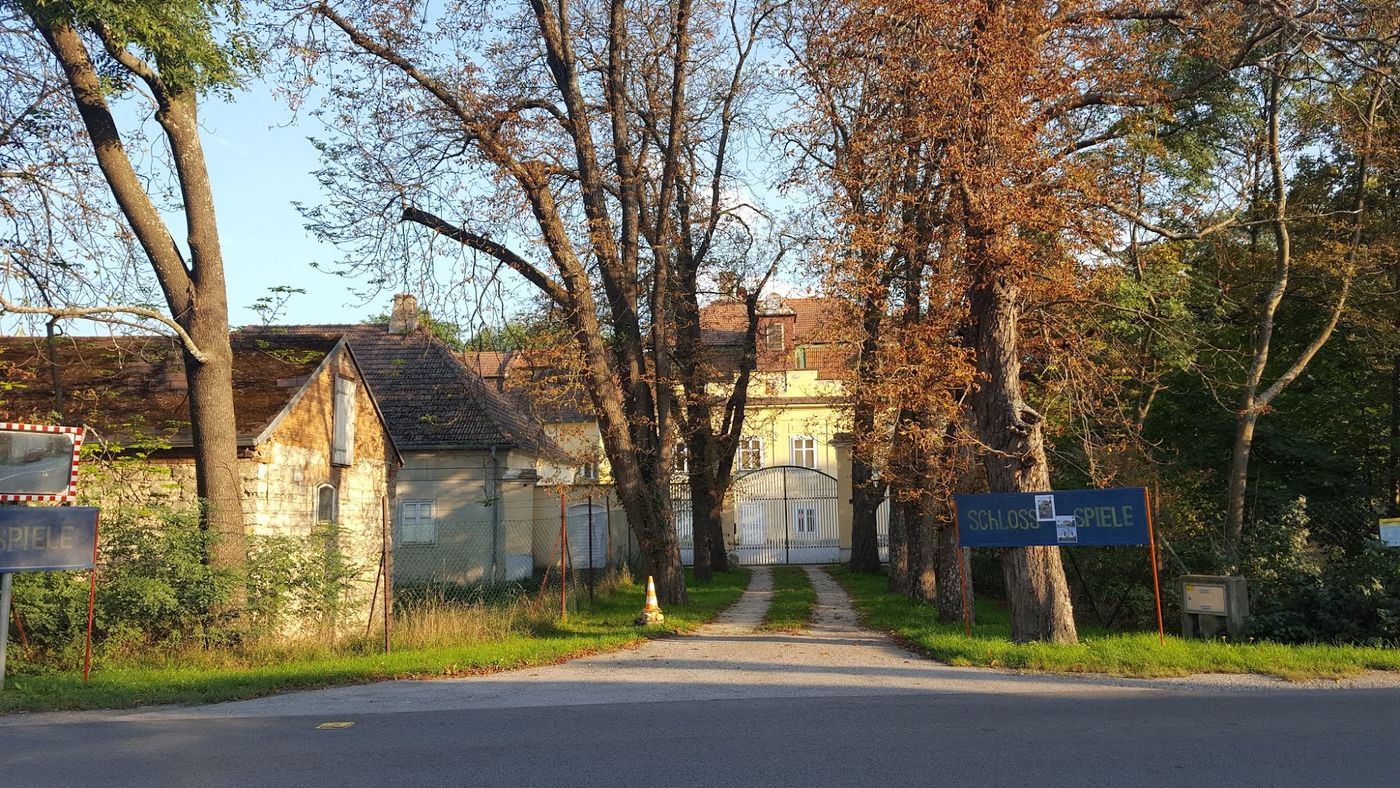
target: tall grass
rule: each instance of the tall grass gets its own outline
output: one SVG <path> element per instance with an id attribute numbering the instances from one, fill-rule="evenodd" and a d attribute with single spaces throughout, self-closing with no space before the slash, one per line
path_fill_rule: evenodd
<path id="1" fill-rule="evenodd" d="M 91 686 L 83 686 L 80 672 L 12 675 L 0 697 L 0 711 L 130 707 L 155 703 L 203 703 L 256 697 L 283 691 L 401 678 L 457 676 L 561 661 L 576 656 L 619 648 L 649 637 L 689 630 L 711 619 L 738 598 L 747 584 L 747 571 L 720 573 L 708 584 L 691 584 L 689 604 L 668 607 L 663 627 L 638 627 L 632 622 L 642 605 L 643 588 L 621 576 L 598 584 L 593 603 L 577 599 L 566 620 L 558 618 L 557 597 L 536 602 L 531 596 L 504 603 L 456 602 L 444 599 L 423 599 L 401 606 L 395 618 L 392 653 L 383 654 L 381 635 L 360 630 L 334 639 L 312 635 L 289 638 L 268 637 L 206 648 L 181 647 L 104 661 L 94 667 Z"/>

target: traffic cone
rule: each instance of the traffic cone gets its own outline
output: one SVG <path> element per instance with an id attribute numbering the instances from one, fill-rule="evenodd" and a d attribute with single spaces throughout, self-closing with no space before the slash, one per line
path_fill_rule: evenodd
<path id="1" fill-rule="evenodd" d="M 639 626 L 664 622 L 664 616 L 658 603 L 653 577 L 649 575 L 647 581 L 645 601 L 643 609 L 636 622 Z"/>

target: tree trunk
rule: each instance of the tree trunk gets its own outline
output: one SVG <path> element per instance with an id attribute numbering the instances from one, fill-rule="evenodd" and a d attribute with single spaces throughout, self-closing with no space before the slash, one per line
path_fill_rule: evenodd
<path id="1" fill-rule="evenodd" d="M 198 360 L 187 343 L 184 350 L 198 494 L 205 506 L 202 522 L 220 538 L 209 560 L 217 567 L 241 572 L 246 562 L 246 532 L 242 509 L 242 485 L 238 469 L 226 287 L 212 191 L 202 150 L 195 94 L 189 90 L 174 92 L 144 65 L 122 60 L 120 65 L 146 82 L 158 104 L 155 116 L 168 143 L 181 197 L 190 262 L 183 261 L 170 231 L 130 159 L 108 105 L 101 80 L 81 37 L 71 25 L 36 14 L 30 16 L 62 67 L 104 177 L 124 217 L 151 264 L 174 321 L 183 328 L 204 360 Z M 241 580 L 235 587 L 235 603 L 242 601 Z"/>
<path id="2" fill-rule="evenodd" d="M 980 384 L 974 395 L 974 408 L 979 432 L 986 447 L 985 460 L 991 492 L 1030 492 L 1050 489 L 1048 468 L 1044 452 L 1041 416 L 1023 401 L 1020 383 L 1018 308 L 1019 288 L 1000 273 L 984 269 L 971 294 L 971 313 L 976 325 L 975 346 Z M 1057 547 L 1005 548 L 1001 557 L 1011 615 L 1011 638 L 1017 642 L 1039 640 L 1077 642 L 1077 634 L 1066 580 Z M 974 249 L 972 259 L 985 259 L 986 255 Z"/>
<path id="3" fill-rule="evenodd" d="M 888 551 L 887 586 L 890 593 L 907 594 L 909 590 L 909 558 L 906 521 L 906 502 L 900 501 L 898 491 L 892 487 L 889 511 L 888 532 Z"/>
<path id="4" fill-rule="evenodd" d="M 212 549 L 211 564 L 226 569 L 241 570 L 247 560 L 247 532 L 242 509 L 243 487 L 238 466 L 232 378 L 232 355 L 229 343 L 226 312 L 220 313 L 221 299 L 210 298 L 190 322 L 188 330 L 207 358 L 202 363 L 185 353 L 197 491 L 205 506 L 204 523 L 218 538 Z M 234 603 L 242 603 L 242 591 L 236 589 Z"/>
<path id="5" fill-rule="evenodd" d="M 873 469 L 868 461 L 869 443 L 873 438 L 874 426 L 874 407 L 857 402 L 853 416 L 853 432 L 854 442 L 851 453 L 852 509 L 852 548 L 848 566 L 852 572 L 878 573 L 881 568 L 878 546 L 877 519 L 878 508 L 883 502 L 886 494 L 885 485 L 876 483 L 873 478 Z"/>
<path id="6" fill-rule="evenodd" d="M 940 621 L 946 623 L 962 622 L 963 618 L 963 595 L 965 586 L 969 613 L 972 616 L 972 577 L 970 559 L 966 551 L 959 548 L 956 527 L 950 507 L 944 507 L 943 513 L 936 523 L 937 555 L 936 573 L 941 580 L 937 587 L 936 604 Z"/>
<path id="7" fill-rule="evenodd" d="M 909 575 L 908 592 L 911 597 L 921 602 L 932 603 L 936 601 L 936 593 L 939 582 L 936 574 L 937 558 L 937 548 L 931 496 L 927 489 L 921 489 L 919 499 L 909 502 L 908 527 L 909 554 L 908 567 Z"/>
<path id="8" fill-rule="evenodd" d="M 1226 530 L 1225 534 L 1227 554 L 1232 562 L 1239 559 L 1243 535 L 1244 517 L 1250 457 L 1255 430 L 1260 414 L 1251 402 L 1246 402 L 1237 420 L 1230 470 Z"/>

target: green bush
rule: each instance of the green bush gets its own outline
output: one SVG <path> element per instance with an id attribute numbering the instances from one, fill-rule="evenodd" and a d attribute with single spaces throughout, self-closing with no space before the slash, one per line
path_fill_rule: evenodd
<path id="1" fill-rule="evenodd" d="M 199 526 L 198 509 L 178 510 L 165 507 L 109 507 L 102 512 L 93 640 L 97 659 L 137 660 L 155 658 L 182 648 L 224 647 L 253 636 L 279 633 L 290 620 L 322 630 L 343 624 L 352 594 L 360 589 L 360 568 L 348 560 L 339 546 L 339 533 L 334 526 L 321 527 L 306 537 L 250 537 L 246 576 L 246 602 L 241 609 L 234 605 L 239 576 L 213 567 L 207 561 L 217 537 Z M 14 606 L 22 621 L 27 646 L 18 638 L 12 638 L 8 655 L 17 669 L 28 673 L 75 669 L 82 661 L 88 609 L 89 575 L 88 571 L 23 573 L 15 575 Z"/>
<path id="2" fill-rule="evenodd" d="M 103 511 L 94 622 L 94 641 L 104 655 L 172 646 L 179 643 L 228 637 L 232 619 L 229 613 L 212 612 L 226 608 L 235 584 L 232 577 L 208 565 L 206 559 L 213 537 L 199 526 L 197 514 L 163 509 L 108 509 Z M 14 605 L 21 617 L 29 645 L 28 653 L 20 646 L 17 658 L 24 662 L 70 669 L 81 658 L 87 621 L 89 577 L 88 571 L 23 573 L 15 576 Z"/>
<path id="3" fill-rule="evenodd" d="M 1274 520 L 1250 523 L 1242 569 L 1250 583 L 1251 633 L 1260 638 L 1290 643 L 1313 642 L 1372 644 L 1400 644 L 1400 552 L 1385 550 L 1374 538 L 1351 550 L 1314 540 L 1306 504 L 1301 498 Z"/>

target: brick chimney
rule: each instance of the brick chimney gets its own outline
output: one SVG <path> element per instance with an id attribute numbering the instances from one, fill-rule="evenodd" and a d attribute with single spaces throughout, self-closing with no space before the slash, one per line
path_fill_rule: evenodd
<path id="1" fill-rule="evenodd" d="M 418 326 L 419 312 L 417 299 L 414 295 L 406 293 L 394 295 L 388 326 L 388 333 L 395 335 L 406 335 L 415 332 Z"/>

